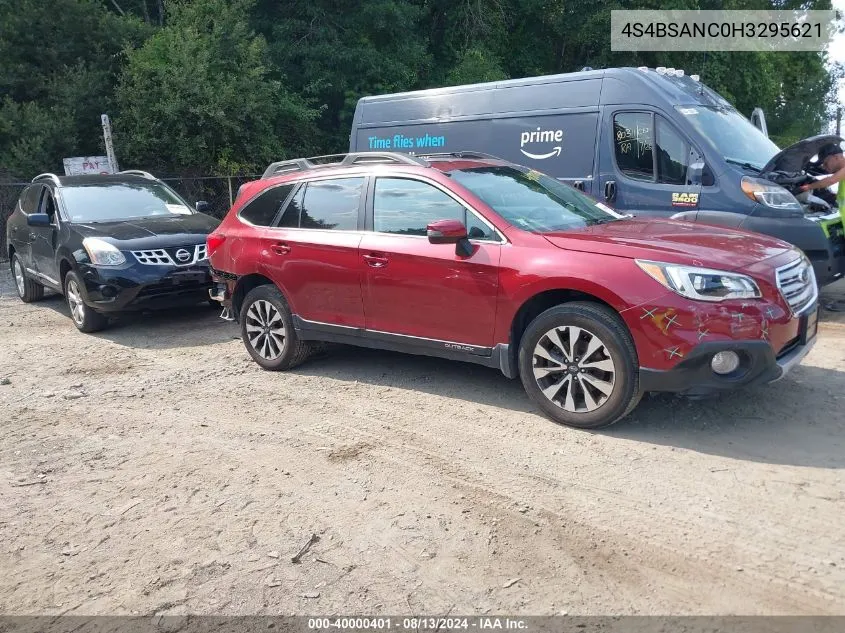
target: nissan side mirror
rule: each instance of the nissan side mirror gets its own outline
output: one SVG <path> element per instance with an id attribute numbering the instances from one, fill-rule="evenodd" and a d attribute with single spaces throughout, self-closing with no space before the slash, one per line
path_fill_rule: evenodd
<path id="1" fill-rule="evenodd" d="M 195 205 L 196 211 L 200 213 L 209 213 L 211 209 L 210 203 L 206 201 L 197 201 Z"/>
<path id="2" fill-rule="evenodd" d="M 456 244 L 461 241 L 467 239 L 467 230 L 465 225 L 458 220 L 444 219 L 427 224 L 427 233 L 428 241 L 433 244 Z"/>
<path id="3" fill-rule="evenodd" d="M 50 218 L 48 214 L 40 213 L 35 213 L 27 215 L 27 222 L 28 226 L 37 227 L 47 227 L 51 226 Z"/>

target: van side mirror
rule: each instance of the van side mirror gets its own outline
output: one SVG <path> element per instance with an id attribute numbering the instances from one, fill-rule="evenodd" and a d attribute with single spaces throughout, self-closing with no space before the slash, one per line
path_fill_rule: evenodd
<path id="1" fill-rule="evenodd" d="M 448 219 L 432 222 L 427 225 L 427 233 L 428 241 L 433 244 L 455 244 L 468 238 L 466 226 L 458 220 Z"/>
<path id="2" fill-rule="evenodd" d="M 687 185 L 696 185 L 700 186 L 702 182 L 705 165 L 703 161 L 699 160 L 690 164 L 687 175 Z"/>
<path id="3" fill-rule="evenodd" d="M 50 218 L 48 214 L 40 213 L 35 213 L 27 215 L 27 225 L 34 227 L 47 227 L 51 226 Z"/>
<path id="4" fill-rule="evenodd" d="M 211 206 L 209 202 L 205 201 L 197 201 L 195 205 L 196 211 L 200 213 L 207 213 L 211 210 Z"/>

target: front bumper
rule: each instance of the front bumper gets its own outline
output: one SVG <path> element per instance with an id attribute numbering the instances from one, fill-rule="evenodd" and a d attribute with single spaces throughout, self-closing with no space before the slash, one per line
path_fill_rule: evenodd
<path id="1" fill-rule="evenodd" d="M 819 286 L 825 286 L 845 276 L 845 243 L 837 231 L 832 233 L 830 228 L 812 220 L 802 217 L 775 218 L 751 214 L 739 226 L 739 228 L 772 236 L 795 245 L 803 251 L 813 265 L 815 275 Z"/>
<path id="2" fill-rule="evenodd" d="M 80 264 L 80 272 L 85 284 L 83 299 L 88 306 L 100 312 L 115 312 L 165 308 L 208 300 L 208 291 L 212 286 L 210 271 L 207 260 L 191 266 L 146 265 L 135 263 L 119 267 L 106 267 Z"/>
<path id="3" fill-rule="evenodd" d="M 818 308 L 814 307 L 802 316 L 798 337 L 789 343 L 776 355 L 770 343 L 764 340 L 720 341 L 701 343 L 691 350 L 682 361 L 669 370 L 639 369 L 640 390 L 644 391 L 671 392 L 694 396 L 702 396 L 742 387 L 773 382 L 782 378 L 792 369 L 799 364 L 815 345 L 818 314 Z M 712 370 L 710 363 L 715 354 L 723 351 L 733 351 L 740 355 L 741 363 L 739 369 L 729 375 L 719 375 Z"/>

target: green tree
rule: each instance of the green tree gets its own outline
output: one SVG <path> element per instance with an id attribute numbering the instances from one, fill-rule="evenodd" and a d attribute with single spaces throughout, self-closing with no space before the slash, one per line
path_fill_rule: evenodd
<path id="1" fill-rule="evenodd" d="M 320 133 L 313 141 L 323 151 L 345 151 L 348 147 L 348 136 L 356 103 L 361 96 L 409 90 L 421 86 L 420 79 L 432 65 L 426 46 L 426 33 L 420 29 L 424 8 L 421 0 L 292 0 L 282 3 L 271 0 L 263 0 L 253 14 L 253 24 L 270 40 L 272 57 L 279 71 L 288 78 L 293 88 L 305 95 L 320 107 L 319 127 Z"/>
<path id="2" fill-rule="evenodd" d="M 22 177 L 50 169 L 60 169 L 63 156 L 101 153 L 100 114 L 113 108 L 112 87 L 121 62 L 121 51 L 128 43 L 141 41 L 150 32 L 139 19 L 114 15 L 100 2 L 93 0 L 55 0 L 49 3 L 38 0 L 0 0 L 0 22 L 3 26 L 0 42 L 0 153 L 3 170 Z"/>
<path id="3" fill-rule="evenodd" d="M 230 173 L 261 168 L 271 161 L 300 154 L 308 147 L 312 136 L 314 111 L 303 98 L 288 89 L 280 77 L 272 79 L 265 40 L 252 31 L 247 21 L 252 3 L 248 0 L 184 0 L 168 2 L 165 25 L 139 48 L 127 52 L 127 63 L 117 91 L 119 113 L 115 121 L 115 134 L 124 162 L 161 170 Z"/>

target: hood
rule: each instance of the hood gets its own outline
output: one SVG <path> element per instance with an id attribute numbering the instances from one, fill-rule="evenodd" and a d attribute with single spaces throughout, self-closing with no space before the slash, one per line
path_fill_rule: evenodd
<path id="1" fill-rule="evenodd" d="M 634 218 L 576 230 L 544 234 L 545 238 L 556 246 L 563 249 L 705 267 L 732 271 L 743 270 L 756 263 L 779 255 L 792 249 L 791 245 L 776 239 L 757 234 L 709 225 L 669 220 Z"/>
<path id="2" fill-rule="evenodd" d="M 776 154 L 769 161 L 762 169 L 762 173 L 779 171 L 790 172 L 796 172 L 803 171 L 812 158 L 817 154 L 820 148 L 829 143 L 841 143 L 844 139 L 835 135 L 818 135 L 801 140 Z"/>
<path id="3" fill-rule="evenodd" d="M 74 229 L 84 237 L 101 237 L 113 243 L 118 247 L 136 249 L 195 244 L 203 242 L 206 236 L 218 226 L 219 220 L 200 213 L 186 215 L 158 216 L 110 222 L 82 224 L 74 224 Z"/>

